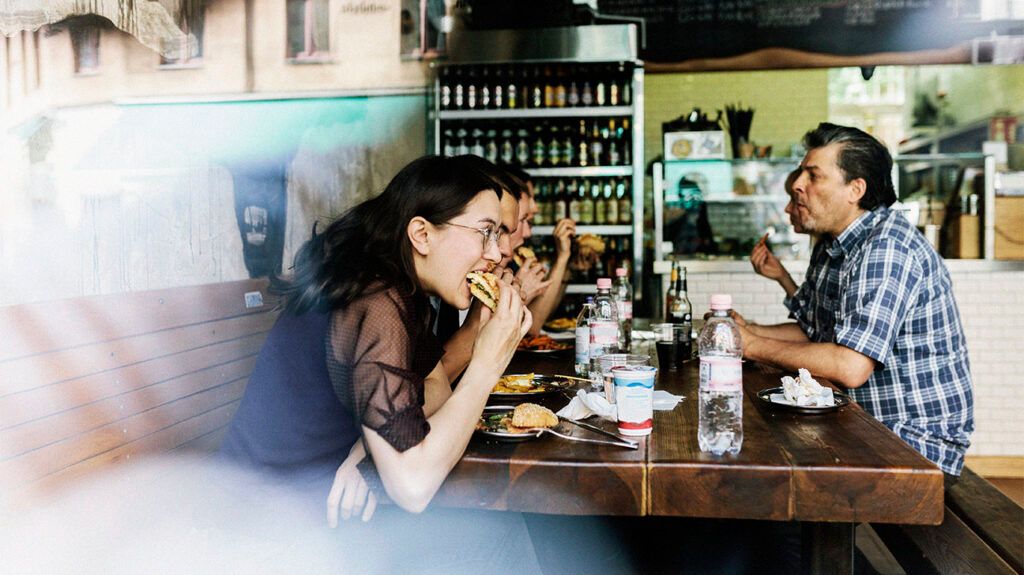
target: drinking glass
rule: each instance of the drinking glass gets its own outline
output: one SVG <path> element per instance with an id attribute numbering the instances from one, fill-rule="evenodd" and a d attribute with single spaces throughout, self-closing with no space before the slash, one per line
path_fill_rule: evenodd
<path id="1" fill-rule="evenodd" d="M 655 346 L 657 351 L 659 368 L 663 371 L 675 371 L 681 368 L 683 363 L 692 356 L 692 344 L 690 336 L 690 326 L 682 323 L 661 323 L 651 325 L 655 336 Z"/>
<path id="2" fill-rule="evenodd" d="M 603 392 L 610 403 L 615 403 L 614 387 L 612 381 L 612 368 L 619 366 L 650 366 L 650 356 L 642 354 L 613 353 L 602 355 L 593 359 L 591 367 L 591 391 Z"/>

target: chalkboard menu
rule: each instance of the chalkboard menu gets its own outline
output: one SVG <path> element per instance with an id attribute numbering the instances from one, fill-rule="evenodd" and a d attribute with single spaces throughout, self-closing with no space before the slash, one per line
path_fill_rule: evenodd
<path id="1" fill-rule="evenodd" d="M 899 52 L 948 48 L 991 33 L 1020 33 L 1024 26 L 1022 21 L 977 21 L 977 3 L 950 0 L 678 0 L 598 0 L 598 9 L 603 14 L 643 17 L 647 24 L 646 48 L 640 52 L 643 59 L 652 62 L 679 62 L 695 59 L 731 57 L 764 48 L 787 48 L 817 53 L 852 56 L 883 52 Z M 975 14 L 966 13 L 964 8 L 973 4 Z"/>

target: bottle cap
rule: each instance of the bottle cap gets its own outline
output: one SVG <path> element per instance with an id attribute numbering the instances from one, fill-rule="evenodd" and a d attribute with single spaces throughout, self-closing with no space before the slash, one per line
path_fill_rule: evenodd
<path id="1" fill-rule="evenodd" d="M 728 294 L 713 294 L 710 299 L 710 305 L 712 310 L 727 310 L 732 308 L 732 297 Z"/>
<path id="2" fill-rule="evenodd" d="M 597 281 L 597 289 L 610 289 L 612 283 L 610 278 L 599 278 Z"/>
<path id="3" fill-rule="evenodd" d="M 594 303 L 594 299 L 593 296 L 587 296 L 586 299 L 586 303 L 590 304 Z"/>
<path id="4" fill-rule="evenodd" d="M 617 277 L 623 277 L 627 276 L 628 272 L 627 268 L 621 267 L 617 268 L 615 273 Z"/>

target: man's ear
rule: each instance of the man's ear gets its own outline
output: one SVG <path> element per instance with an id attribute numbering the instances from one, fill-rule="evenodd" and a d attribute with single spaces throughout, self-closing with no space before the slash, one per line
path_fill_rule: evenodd
<path id="1" fill-rule="evenodd" d="M 867 183 L 863 178 L 857 178 L 848 183 L 848 201 L 852 204 L 857 205 L 864 196 L 866 192 Z"/>
<path id="2" fill-rule="evenodd" d="M 430 245 L 436 229 L 432 224 L 423 217 L 417 216 L 412 219 L 407 226 L 407 235 L 411 243 L 413 250 L 421 255 L 426 256 L 430 250 Z"/>

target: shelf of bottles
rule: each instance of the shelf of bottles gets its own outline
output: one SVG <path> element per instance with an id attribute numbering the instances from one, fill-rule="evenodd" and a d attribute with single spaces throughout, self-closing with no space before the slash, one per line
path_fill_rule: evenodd
<path id="1" fill-rule="evenodd" d="M 629 118 L 599 117 L 590 119 L 562 118 L 526 121 L 518 120 L 497 120 L 479 121 L 461 120 L 444 122 L 441 137 L 441 148 L 444 155 L 476 154 L 493 162 L 522 167 L 535 176 L 632 175 L 632 137 Z"/>
<path id="2" fill-rule="evenodd" d="M 591 233 L 597 235 L 628 235 L 633 233 L 632 221 L 633 201 L 630 178 L 608 177 L 585 178 L 568 177 L 564 178 L 536 178 L 534 182 L 537 210 L 534 220 L 536 227 L 532 231 L 538 235 L 551 235 L 554 224 L 566 217 L 573 219 L 577 224 L 577 234 Z"/>
<path id="3" fill-rule="evenodd" d="M 643 231 L 634 225 L 636 205 L 642 197 L 643 68 L 633 62 L 529 62 L 494 64 L 439 65 L 435 86 L 433 109 L 435 150 L 444 155 L 476 154 L 498 164 L 517 165 L 533 177 L 538 208 L 534 231 L 541 254 L 554 249 L 550 237 L 555 223 L 565 216 L 577 221 L 577 232 L 604 236 L 608 250 L 597 271 L 611 278 L 616 265 L 627 264 L 636 287 L 641 255 L 638 244 Z M 596 278 L 577 274 L 567 289 L 568 293 L 593 293 Z"/>

